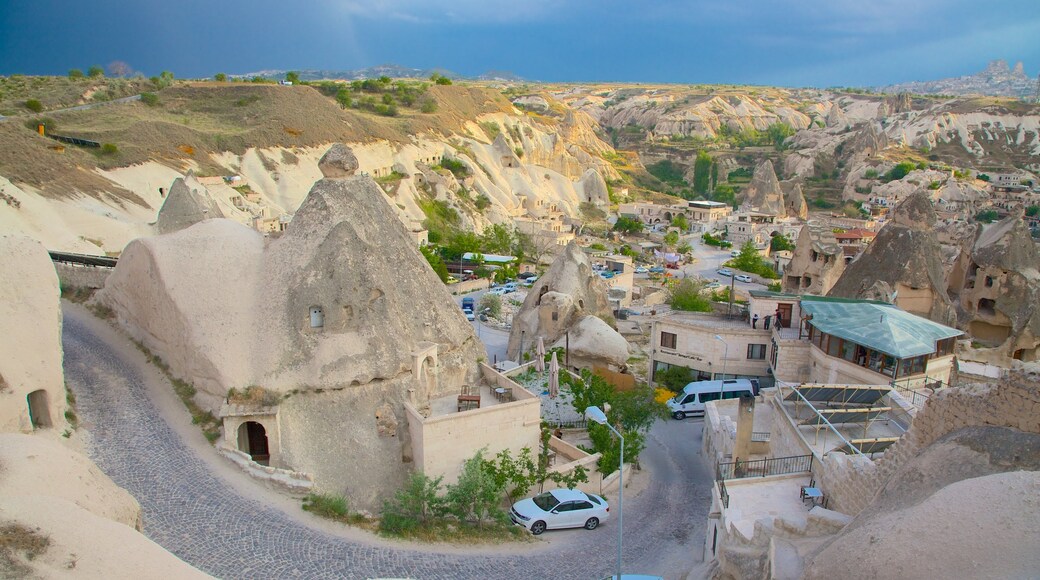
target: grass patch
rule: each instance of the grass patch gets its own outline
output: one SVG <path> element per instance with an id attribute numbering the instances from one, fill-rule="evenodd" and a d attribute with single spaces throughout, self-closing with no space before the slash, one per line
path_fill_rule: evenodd
<path id="1" fill-rule="evenodd" d="M 154 354 L 143 344 L 134 340 L 133 342 L 142 353 L 146 355 L 150 362 L 160 369 L 173 386 L 175 392 L 182 401 L 192 417 L 192 423 L 198 425 L 202 430 L 204 435 L 209 442 L 213 443 L 221 436 L 221 422 L 208 411 L 201 408 L 193 399 L 197 391 L 193 385 L 174 376 L 165 362 L 158 356 Z"/>
<path id="2" fill-rule="evenodd" d="M 24 564 L 19 556 L 31 561 L 46 552 L 50 544 L 50 539 L 23 525 L 15 523 L 11 523 L 0 526 L 0 573 L 6 578 L 28 577 L 32 573 L 32 569 Z"/>
<path id="3" fill-rule="evenodd" d="M 87 302 L 93 296 L 97 289 L 87 287 L 77 286 L 68 286 L 62 285 L 61 290 L 61 298 L 77 304 L 82 304 Z"/>
<path id="4" fill-rule="evenodd" d="M 533 537 L 526 529 L 507 523 L 485 523 L 481 528 L 475 525 L 449 520 L 435 520 L 424 524 L 413 529 L 397 534 L 381 532 L 385 537 L 395 537 L 428 543 L 436 543 L 440 542 L 494 544 L 519 541 L 533 541 Z"/>
<path id="5" fill-rule="evenodd" d="M 275 392 L 256 385 L 252 385 L 240 391 L 232 387 L 228 392 L 227 397 L 228 403 L 265 406 L 272 406 L 276 405 L 282 400 L 282 396 Z"/>
<path id="6" fill-rule="evenodd" d="M 376 522 L 359 513 L 351 513 L 347 499 L 341 495 L 323 494 L 309 494 L 303 500 L 302 509 L 323 518 L 351 525 L 373 530 L 376 528 Z"/>

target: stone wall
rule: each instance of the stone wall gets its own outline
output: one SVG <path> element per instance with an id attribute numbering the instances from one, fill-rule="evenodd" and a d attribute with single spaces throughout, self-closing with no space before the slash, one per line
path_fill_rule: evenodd
<path id="1" fill-rule="evenodd" d="M 62 288 L 68 288 L 72 287 L 83 288 L 99 289 L 103 287 L 106 279 L 113 270 L 112 268 L 81 265 L 55 262 L 54 267 L 60 282 Z"/>
<path id="2" fill-rule="evenodd" d="M 443 476 L 445 485 L 454 483 L 464 462 L 484 447 L 488 456 L 507 449 L 515 453 L 525 446 L 536 452 L 539 443 L 540 423 L 540 399 L 532 397 L 507 403 L 446 415 L 425 418 L 410 404 L 405 404 L 415 466 L 429 477 Z"/>
<path id="3" fill-rule="evenodd" d="M 987 425 L 1006 427 L 1029 433 L 1040 433 L 1040 375 L 1015 372 L 999 383 L 978 384 L 940 390 L 931 397 L 914 419 L 913 427 L 876 462 L 860 458 L 852 458 L 839 454 L 830 454 L 817 463 L 817 481 L 829 498 L 830 507 L 854 516 L 869 504 L 897 469 L 943 435 L 965 427 Z"/>

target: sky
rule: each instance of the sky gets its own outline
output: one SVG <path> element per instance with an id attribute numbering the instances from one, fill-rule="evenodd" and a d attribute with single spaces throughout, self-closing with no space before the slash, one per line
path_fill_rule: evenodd
<path id="1" fill-rule="evenodd" d="M 1040 0 L 345 0 L 0 0 L 0 74 L 64 74 L 70 69 L 121 61 L 149 77 L 167 69 L 178 78 L 209 77 L 216 73 L 240 74 L 264 70 L 348 70 L 389 63 L 422 69 L 441 68 L 472 77 L 492 69 L 509 71 L 531 80 L 558 82 L 608 81 L 809 86 L 872 86 L 973 74 L 992 60 L 1023 61 L 1028 75 L 1040 73 Z"/>

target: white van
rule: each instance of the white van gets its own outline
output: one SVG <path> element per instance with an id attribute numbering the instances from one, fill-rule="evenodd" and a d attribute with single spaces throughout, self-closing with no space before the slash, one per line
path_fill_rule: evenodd
<path id="1" fill-rule="evenodd" d="M 673 417 L 678 420 L 683 420 L 688 414 L 703 415 L 705 408 L 704 404 L 709 401 L 738 398 L 742 396 L 756 396 L 758 392 L 758 381 L 753 379 L 728 379 L 722 380 L 690 382 L 676 397 L 667 401 L 667 406 Z"/>

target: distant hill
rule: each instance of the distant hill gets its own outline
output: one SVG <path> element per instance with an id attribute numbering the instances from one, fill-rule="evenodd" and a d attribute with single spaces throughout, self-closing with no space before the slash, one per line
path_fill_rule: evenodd
<path id="1" fill-rule="evenodd" d="M 880 92 L 893 93 L 908 92 L 918 94 L 938 94 L 963 96 L 974 95 L 1017 97 L 1034 96 L 1036 89 L 1036 79 L 1027 75 L 1021 62 L 1017 63 L 1012 70 L 1004 60 L 996 60 L 990 62 L 984 70 L 972 75 L 929 81 L 924 81 L 896 84 L 878 88 Z"/>
<path id="2" fill-rule="evenodd" d="M 466 77 L 452 71 L 440 68 L 422 69 L 407 67 L 394 64 L 384 64 L 360 69 L 338 71 L 334 70 L 318 70 L 312 69 L 296 70 L 302 80 L 308 81 L 332 79 L 359 80 L 377 78 L 384 76 L 392 78 L 428 78 L 434 74 L 457 80 L 475 80 L 520 82 L 525 80 L 517 75 L 508 71 L 491 70 L 476 77 Z M 249 73 L 231 75 L 237 78 L 249 78 L 257 76 L 268 78 L 283 79 L 288 70 L 263 70 Z"/>

